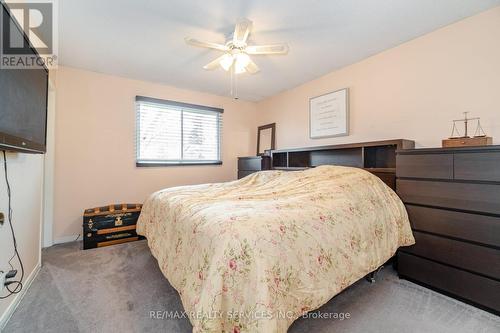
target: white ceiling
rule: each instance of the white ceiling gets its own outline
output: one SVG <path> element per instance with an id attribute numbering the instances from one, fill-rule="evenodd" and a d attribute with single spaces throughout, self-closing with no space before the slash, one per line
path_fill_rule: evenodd
<path id="1" fill-rule="evenodd" d="M 201 67 L 221 54 L 217 51 L 192 47 L 184 43 L 184 36 L 222 43 L 232 34 L 237 17 L 246 17 L 254 22 L 254 28 L 248 44 L 259 44 L 287 42 L 291 48 L 287 56 L 252 56 L 262 71 L 255 75 L 244 74 L 238 76 L 239 97 L 243 99 L 257 101 L 298 85 L 464 18 L 475 14 L 500 4 L 500 0 L 275 0 L 234 1 L 228 0 L 60 0 L 59 5 L 59 64 L 131 78 L 162 83 L 179 87 L 222 95 L 229 95 L 229 75 L 221 69 L 214 71 L 204 71 Z"/>

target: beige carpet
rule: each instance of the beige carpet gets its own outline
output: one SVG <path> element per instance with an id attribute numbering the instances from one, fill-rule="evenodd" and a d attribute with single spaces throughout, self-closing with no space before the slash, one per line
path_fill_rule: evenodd
<path id="1" fill-rule="evenodd" d="M 183 311 L 179 296 L 160 272 L 155 260 L 151 255 L 145 240 L 106 248 L 84 251 L 80 250 L 81 243 L 72 243 L 51 247 L 43 251 L 43 268 L 5 328 L 5 333 L 22 332 L 104 332 L 192 332 L 189 320 L 184 318 L 168 319 L 151 319 L 150 311 Z M 398 278 L 392 268 L 385 268 L 379 275 L 376 283 L 372 285 L 363 279 L 336 297 L 316 312 L 330 318 L 302 318 L 295 322 L 288 332 L 348 332 L 352 333 L 379 332 L 384 333 L 445 332 L 500 332 L 500 317 L 491 314 Z M 350 319 L 335 319 L 336 314 L 350 314 Z"/>

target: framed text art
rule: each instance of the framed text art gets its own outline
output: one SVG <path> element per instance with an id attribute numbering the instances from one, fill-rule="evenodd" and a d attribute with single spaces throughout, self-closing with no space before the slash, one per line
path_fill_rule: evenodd
<path id="1" fill-rule="evenodd" d="M 341 136 L 345 136 L 349 135 L 349 92 L 347 88 L 339 90 L 319 96 L 311 98 L 309 102 L 310 122 L 310 138 L 315 139 L 320 138 Z"/>

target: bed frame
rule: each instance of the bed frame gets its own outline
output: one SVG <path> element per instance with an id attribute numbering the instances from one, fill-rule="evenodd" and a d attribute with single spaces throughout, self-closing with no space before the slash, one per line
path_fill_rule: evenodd
<path id="1" fill-rule="evenodd" d="M 414 141 L 403 139 L 390 140 L 334 145 L 304 148 L 285 149 L 271 150 L 271 168 L 277 170 L 300 170 L 323 165 L 335 165 L 348 166 L 362 168 L 372 173 L 380 178 L 390 187 L 395 190 L 396 186 L 396 150 L 409 149 L 413 149 L 415 145 Z"/>

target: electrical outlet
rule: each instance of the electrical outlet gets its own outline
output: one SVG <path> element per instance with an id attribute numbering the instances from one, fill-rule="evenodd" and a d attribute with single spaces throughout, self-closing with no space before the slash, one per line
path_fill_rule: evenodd
<path id="1" fill-rule="evenodd" d="M 6 272 L 0 271 L 0 293 L 4 291 L 3 290 L 5 286 L 5 282 L 7 273 Z"/>

